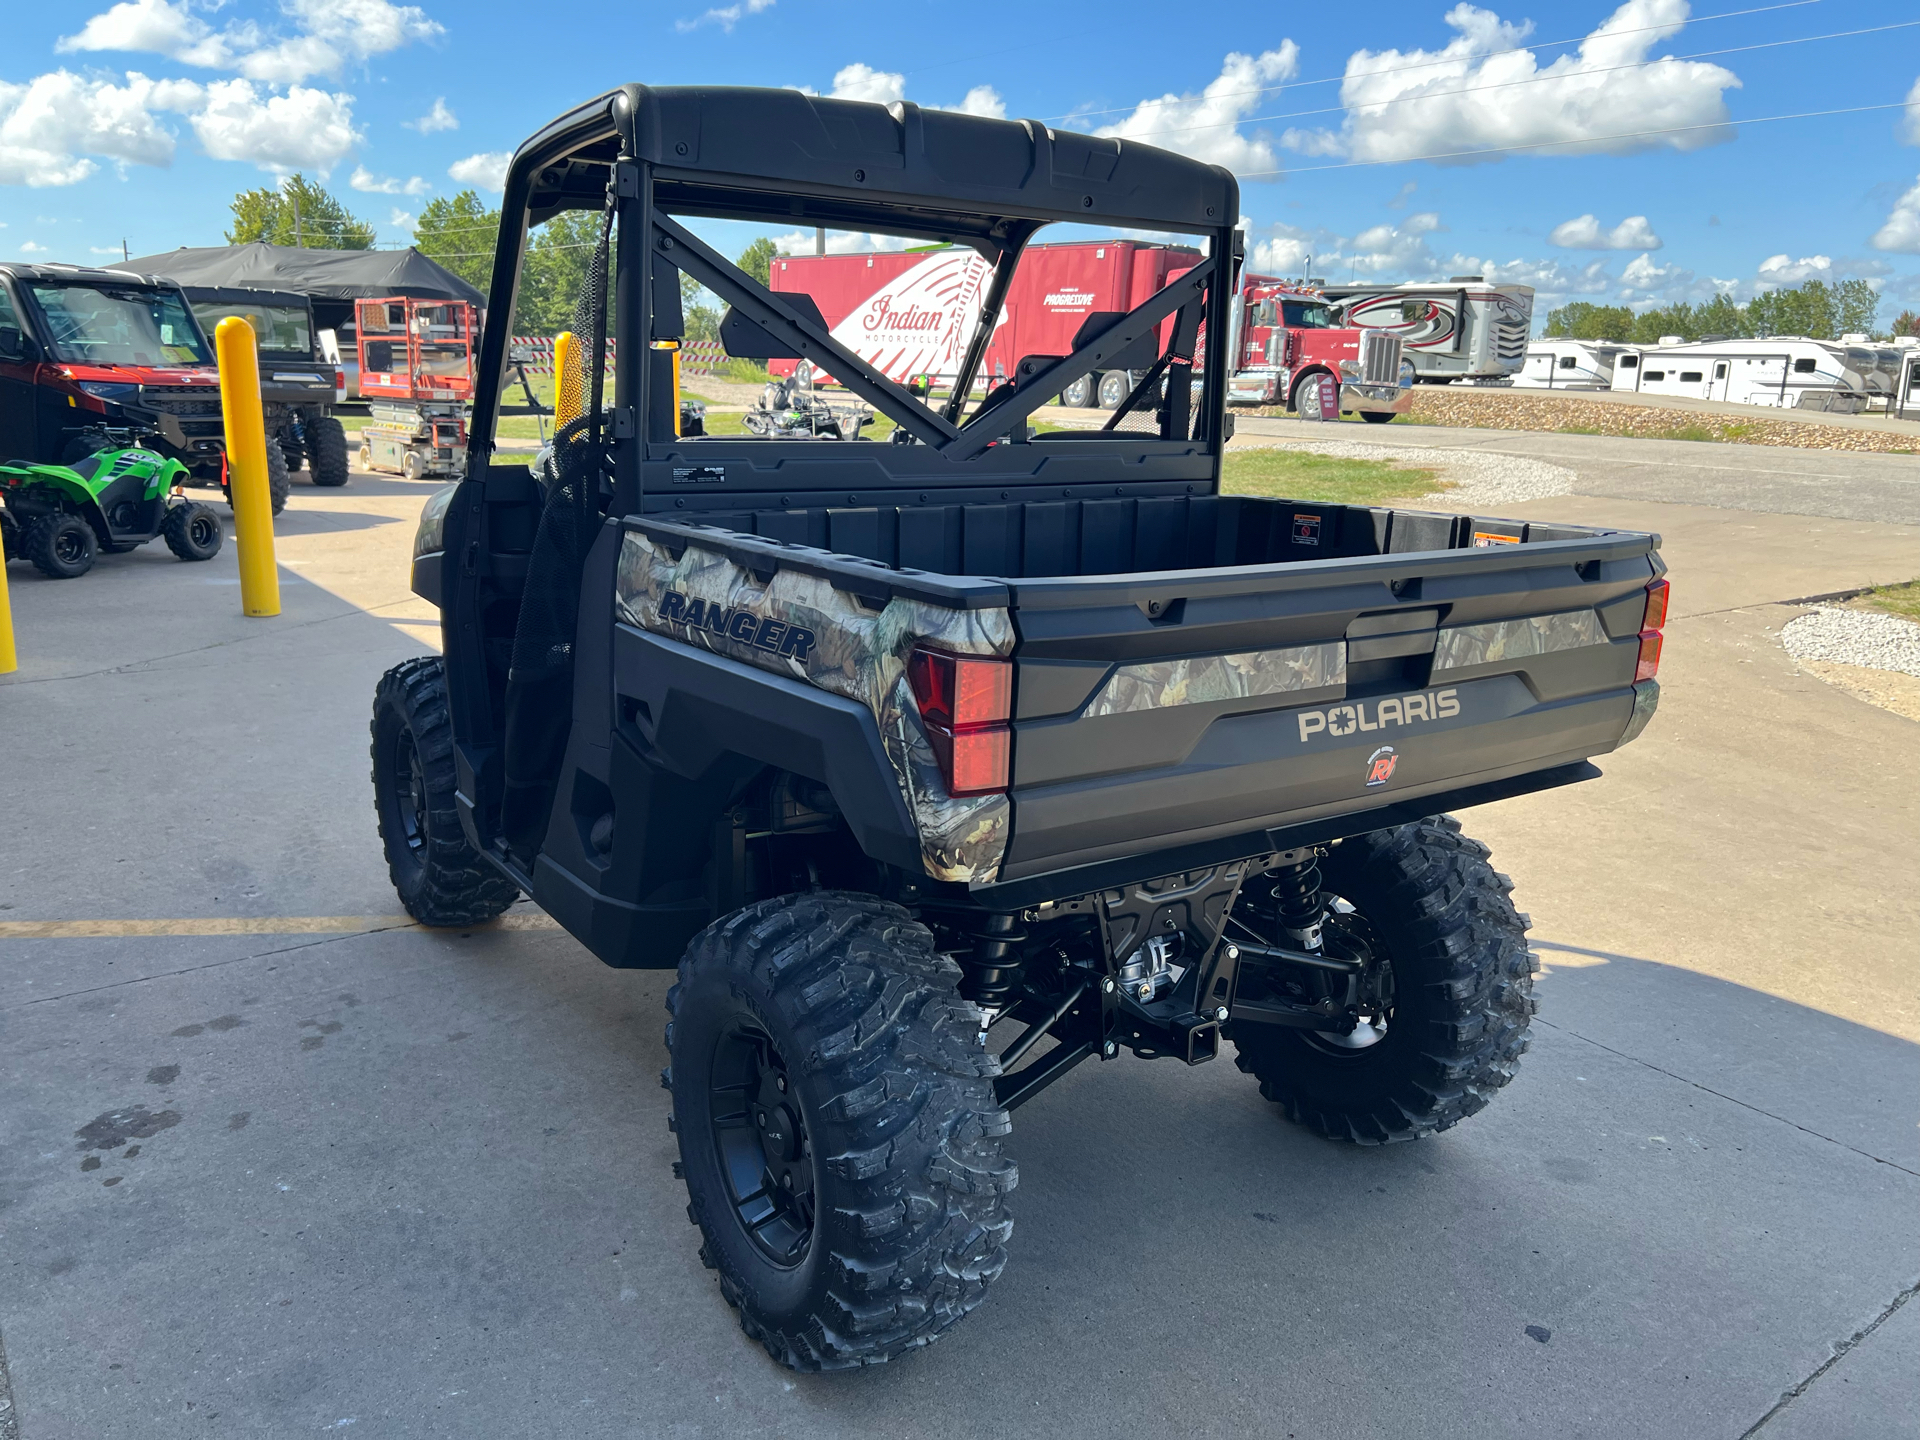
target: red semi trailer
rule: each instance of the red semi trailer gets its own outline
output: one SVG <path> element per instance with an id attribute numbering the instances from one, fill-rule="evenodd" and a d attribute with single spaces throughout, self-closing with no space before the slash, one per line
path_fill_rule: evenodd
<path id="1" fill-rule="evenodd" d="M 811 295 L 835 339 L 898 381 L 927 376 L 934 385 L 952 382 L 986 293 L 990 272 L 986 262 L 969 249 L 944 247 L 912 251 L 777 257 L 771 267 L 771 289 Z M 1292 404 L 1303 383 L 1318 376 L 1339 377 L 1341 408 L 1387 419 L 1410 404 L 1411 369 L 1402 365 L 1397 338 L 1333 326 L 1331 311 L 1316 293 L 1266 276 L 1243 276 L 1236 372 L 1230 394 L 1237 402 Z M 1012 374 L 1023 357 L 1071 354 L 1082 329 L 1094 320 L 1109 321 L 1135 308 L 1202 259 L 1196 249 L 1123 239 L 1028 246 L 982 361 L 986 382 Z M 1063 405 L 1117 408 L 1151 362 L 1137 368 L 1096 373 L 1070 385 L 1060 398 Z M 772 361 L 775 374 L 793 373 L 796 361 Z"/>

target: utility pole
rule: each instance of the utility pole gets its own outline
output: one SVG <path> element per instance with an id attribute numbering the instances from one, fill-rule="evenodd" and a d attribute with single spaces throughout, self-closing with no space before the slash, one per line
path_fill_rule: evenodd
<path id="1" fill-rule="evenodd" d="M 292 206 L 295 235 L 295 248 L 302 248 L 298 196 L 297 191 L 292 197 Z"/>
<path id="2" fill-rule="evenodd" d="M 130 260 L 130 252 L 126 238 L 123 236 L 123 263 Z"/>
<path id="3" fill-rule="evenodd" d="M 824 227 L 816 227 L 816 247 L 815 252 L 816 256 L 824 256 L 826 252 L 826 231 Z"/>

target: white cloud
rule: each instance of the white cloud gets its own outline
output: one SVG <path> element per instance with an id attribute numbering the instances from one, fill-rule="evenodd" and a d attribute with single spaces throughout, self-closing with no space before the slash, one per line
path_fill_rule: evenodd
<path id="1" fill-rule="evenodd" d="M 1342 154 L 1357 161 L 1383 162 L 1469 151 L 1552 145 L 1557 154 L 1627 154 L 1666 146 L 1684 152 L 1731 139 L 1722 91 L 1740 86 L 1739 77 L 1719 66 L 1670 58 L 1646 61 L 1653 47 L 1682 30 L 1690 12 L 1687 0 L 1628 0 L 1583 40 L 1577 51 L 1540 67 L 1532 50 L 1518 49 L 1531 31 L 1531 22 L 1513 25 L 1470 3 L 1456 4 L 1444 17 L 1457 36 L 1439 51 L 1357 51 L 1348 60 L 1340 95 L 1347 114 L 1339 130 L 1288 131 L 1283 143 L 1305 154 Z M 1497 154 L 1458 156 L 1438 163 L 1469 164 L 1502 158 Z M 1711 126 L 1663 136 L 1639 133 L 1687 126 Z"/>
<path id="2" fill-rule="evenodd" d="M 1913 145 L 1920 145 L 1920 79 L 1916 79 L 1906 98 L 1901 137 L 1904 142 Z"/>
<path id="3" fill-rule="evenodd" d="M 992 86 L 982 84 L 969 90 L 958 105 L 952 108 L 960 112 L 986 118 L 1005 119 L 1006 109 L 1003 98 Z"/>
<path id="4" fill-rule="evenodd" d="M 416 175 L 404 181 L 394 177 L 376 175 L 360 164 L 354 170 L 349 181 L 351 188 L 362 193 L 419 195 L 426 194 L 434 188 L 431 183 Z"/>
<path id="5" fill-rule="evenodd" d="M 1629 216 L 1611 230 L 1603 230 L 1594 214 L 1585 214 L 1557 225 L 1548 236 L 1549 243 L 1560 248 L 1592 250 L 1635 250 L 1648 251 L 1663 248 L 1663 241 L 1652 230 L 1646 216 Z"/>
<path id="6" fill-rule="evenodd" d="M 880 234 L 829 230 L 826 237 L 826 249 L 829 254 L 861 253 L 902 250 L 910 243 L 905 237 Z M 817 239 L 813 230 L 799 230 L 774 237 L 774 243 L 779 253 L 785 255 L 814 255 Z"/>
<path id="7" fill-rule="evenodd" d="M 834 76 L 831 98 L 889 104 L 905 98 L 905 77 L 902 73 L 882 71 L 863 63 L 855 62 L 840 69 Z"/>
<path id="8" fill-rule="evenodd" d="M 174 135 L 157 121 L 154 111 L 187 111 L 202 100 L 201 87 L 185 81 L 155 81 L 131 72 L 122 84 L 80 77 L 62 69 L 21 84 L 0 83 L 0 184 L 23 184 L 36 187 L 74 185 L 98 169 L 92 155 L 123 163 L 167 167 L 177 147 Z"/>
<path id="9" fill-rule="evenodd" d="M 412 121 L 402 122 L 405 126 L 422 134 L 456 130 L 459 125 L 458 119 L 447 106 L 442 96 L 436 99 L 428 113 Z"/>
<path id="10" fill-rule="evenodd" d="M 21 253 L 28 254 L 43 254 L 48 252 L 48 247 L 36 243 L 32 241 L 27 241 L 22 244 L 20 248 Z"/>
<path id="11" fill-rule="evenodd" d="M 1870 242 L 1875 249 L 1887 252 L 1909 254 L 1920 254 L 1920 179 L 1916 179 L 1915 185 L 1900 197 L 1884 224 L 1872 237 Z"/>
<path id="12" fill-rule="evenodd" d="M 1621 275 L 1622 293 L 1628 297 L 1662 295 L 1689 286 L 1695 277 L 1694 272 L 1673 264 L 1664 266 L 1654 263 L 1650 254 L 1643 253 L 1627 264 Z"/>
<path id="13" fill-rule="evenodd" d="M 698 17 L 676 20 L 674 29 L 681 33 L 687 33 L 709 24 L 716 25 L 725 32 L 731 32 L 739 21 L 746 16 L 759 14 L 772 7 L 776 0 L 739 0 L 739 3 L 717 8 L 711 8 Z"/>
<path id="14" fill-rule="evenodd" d="M 1437 212 L 1419 212 L 1398 225 L 1384 224 L 1369 227 L 1349 238 L 1325 229 L 1309 230 L 1280 223 L 1272 227 L 1270 234 L 1252 243 L 1250 267 L 1257 272 L 1292 277 L 1304 276 L 1309 269 L 1321 277 L 1428 278 L 1441 264 L 1424 237 L 1445 229 Z"/>
<path id="15" fill-rule="evenodd" d="M 116 246 L 103 247 L 93 246 L 89 248 L 89 254 L 104 256 L 125 256 L 122 247 Z"/>
<path id="16" fill-rule="evenodd" d="M 400 231 L 410 236 L 414 233 L 417 223 L 417 215 L 394 206 L 389 213 L 388 228 Z"/>
<path id="17" fill-rule="evenodd" d="M 1387 208 L 1396 210 L 1405 208 L 1418 187 L 1415 181 L 1407 181 L 1402 186 L 1393 199 L 1387 202 Z"/>
<path id="18" fill-rule="evenodd" d="M 484 152 L 469 156 L 455 162 L 448 169 L 449 177 L 459 183 L 498 192 L 503 190 L 507 168 L 512 157 L 510 152 Z"/>
<path id="19" fill-rule="evenodd" d="M 261 95 L 250 80 L 238 79 L 213 83 L 206 88 L 206 104 L 191 121 L 205 151 L 215 159 L 248 161 L 264 169 L 280 172 L 312 168 L 325 173 L 363 138 L 352 126 L 351 105 L 353 97 L 295 85 L 284 95 Z"/>
<path id="20" fill-rule="evenodd" d="M 1276 173 L 1280 166 L 1265 132 L 1243 135 L 1238 125 L 1261 105 L 1261 90 L 1275 88 L 1297 74 L 1299 49 L 1289 38 L 1276 49 L 1252 56 L 1235 52 L 1227 55 L 1220 73 L 1199 95 L 1168 94 L 1141 102 L 1129 116 L 1117 123 L 1099 128 L 1095 134 L 1135 140 L 1252 175 Z"/>
<path id="21" fill-rule="evenodd" d="M 128 51 L 160 54 L 179 62 L 207 68 L 236 70 L 252 80 L 291 85 L 317 74 L 337 74 L 349 64 L 360 63 L 413 42 L 434 39 L 445 31 L 418 6 L 393 4 L 390 0 L 281 0 L 281 12 L 295 27 L 292 36 L 276 36 L 251 22 L 236 22 L 218 31 L 193 13 L 188 0 L 124 0 L 91 17 L 78 33 L 59 40 L 60 51 Z"/>
<path id="22" fill-rule="evenodd" d="M 1781 253 L 1762 261 L 1757 270 L 1756 288 L 1763 291 L 1798 285 L 1809 279 L 1830 279 L 1833 273 L 1833 263 L 1830 257 L 1818 254 L 1793 260 L 1788 254 Z"/>

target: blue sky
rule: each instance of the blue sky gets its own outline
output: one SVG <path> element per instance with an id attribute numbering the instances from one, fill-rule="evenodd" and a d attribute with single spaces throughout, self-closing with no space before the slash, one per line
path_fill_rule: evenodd
<path id="1" fill-rule="evenodd" d="M 916 1 L 734 0 L 722 6 L 601 0 L 420 0 L 69 0 L 9 8 L 10 42 L 0 63 L 0 257 L 90 262 L 221 240 L 232 194 L 298 167 L 326 182 L 396 245 L 425 201 L 471 183 L 490 194 L 505 153 L 552 115 L 617 82 L 762 84 L 966 109 L 1130 136 L 1228 164 L 1239 173 L 1255 257 L 1278 272 L 1393 280 L 1475 271 L 1540 290 L 1539 312 L 1572 298 L 1644 305 L 1857 275 L 1883 287 L 1882 323 L 1920 303 L 1920 2 L 1629 0 L 1624 4 L 1386 0 L 1363 6 L 1272 6 L 1223 22 L 1211 7 L 1132 3 L 974 7 Z M 1765 120 L 1870 105 L 1858 113 Z"/>

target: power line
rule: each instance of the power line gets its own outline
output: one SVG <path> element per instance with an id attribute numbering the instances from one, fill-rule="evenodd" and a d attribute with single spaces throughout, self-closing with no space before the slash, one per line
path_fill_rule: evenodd
<path id="1" fill-rule="evenodd" d="M 1532 84 L 1577 80 L 1620 71 L 1647 68 L 1671 61 L 1688 61 L 1840 38 L 1848 38 L 1920 26 L 1919 20 L 1849 31 L 1713 50 L 1575 72 L 1535 75 L 1522 79 L 1373 101 L 1365 101 L 1305 111 L 1276 113 L 1131 134 L 1124 138 L 1138 140 L 1157 136 L 1229 128 L 1266 121 L 1345 113 L 1355 110 L 1376 110 L 1390 106 Z"/>
<path id="2" fill-rule="evenodd" d="M 1300 167 L 1287 171 L 1247 172 L 1239 178 L 1261 178 L 1280 175 L 1498 154 L 1558 146 L 1581 145 L 1765 123 L 1906 108 L 1905 100 L 1890 103 L 1720 121 L 1615 134 L 1577 137 L 1385 159 L 1348 161 L 1334 164 Z"/>
<path id="3" fill-rule="evenodd" d="M 1471 61 L 1480 62 L 1501 56 L 1582 43 L 1595 38 L 1593 31 L 1585 35 L 1559 40 L 1539 42 L 1464 57 Z M 1692 17 L 1682 24 L 1698 24 L 1821 3 L 1821 0 L 1785 0 L 1781 3 L 1712 15 Z M 1286 89 L 1341 82 L 1352 77 L 1343 74 L 1301 81 L 1290 80 L 1277 85 L 1239 91 L 1224 92 L 1205 98 L 1216 99 L 1271 93 Z M 1366 78 L 1459 64 L 1462 57 L 1453 57 L 1368 72 Z M 1131 105 L 1098 110 L 1085 110 L 1043 119 L 1043 124 L 1058 120 L 1077 120 L 1092 116 L 1137 111 L 1140 104 L 1157 103 L 1151 100 Z M 1608 38 L 1669 29 L 1671 25 L 1655 25 L 1606 32 Z"/>

